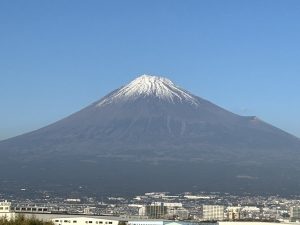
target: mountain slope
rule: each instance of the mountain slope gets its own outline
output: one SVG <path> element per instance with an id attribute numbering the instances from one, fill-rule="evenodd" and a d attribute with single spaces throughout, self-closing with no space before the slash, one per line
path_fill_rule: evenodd
<path id="1" fill-rule="evenodd" d="M 300 182 L 293 182 L 297 177 L 286 175 L 299 169 L 297 162 L 300 158 L 300 143 L 299 139 L 254 117 L 243 117 L 232 113 L 196 96 L 177 86 L 169 80 L 165 78 L 144 75 L 134 80 L 129 84 L 114 91 L 103 98 L 78 112 L 62 120 L 33 132 L 0 142 L 0 149 L 3 161 L 18 164 L 25 165 L 33 170 L 40 167 L 39 162 L 51 162 L 47 168 L 43 163 L 44 170 L 55 172 L 58 167 L 67 174 L 56 177 L 56 181 L 50 179 L 52 175 L 48 175 L 48 179 L 44 178 L 46 183 L 61 183 L 63 179 L 71 182 L 87 183 L 87 173 L 91 176 L 90 180 L 101 179 L 96 184 L 105 182 L 107 187 L 100 186 L 101 191 L 123 192 L 122 188 L 111 188 L 116 186 L 114 179 L 118 180 L 122 178 L 128 192 L 135 188 L 139 191 L 147 191 L 142 185 L 139 189 L 137 183 L 144 179 L 143 174 L 157 177 L 157 183 L 146 185 L 151 191 L 157 187 L 158 183 L 162 183 L 162 187 L 169 188 L 169 183 L 178 186 L 178 190 L 186 191 L 193 187 L 212 189 L 217 190 L 219 185 L 233 190 L 246 189 L 257 191 L 263 190 L 262 180 L 277 179 L 278 173 L 282 173 L 277 191 L 287 190 L 281 180 L 290 179 L 287 185 L 299 187 Z M 210 179 L 216 177 L 211 181 L 200 187 L 201 179 Z M 194 178 L 186 176 L 195 171 L 202 171 Z M 95 170 L 105 171 L 106 175 L 94 173 Z M 10 168 L 13 177 L 19 175 Z M 182 184 L 178 179 L 185 179 L 187 184 Z M 34 176 L 41 177 L 38 171 L 34 171 Z M 76 177 L 71 172 L 79 170 Z M 272 176 L 265 171 L 276 172 Z M 236 182 L 240 183 L 238 187 L 233 187 Z M 232 186 L 226 183 L 231 180 Z M 220 171 L 214 169 L 218 167 Z M 266 186 L 271 183 L 266 182 Z"/>

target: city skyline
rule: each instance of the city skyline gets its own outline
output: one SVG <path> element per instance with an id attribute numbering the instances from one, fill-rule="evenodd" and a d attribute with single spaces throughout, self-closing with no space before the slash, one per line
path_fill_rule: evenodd
<path id="1" fill-rule="evenodd" d="M 177 85 L 228 110 L 240 115 L 254 115 L 269 123 L 300 138 L 299 114 L 300 108 L 298 103 L 300 80 L 299 74 L 300 47 L 298 42 L 300 35 L 300 3 L 296 1 L 285 2 L 281 1 L 190 1 L 186 3 L 178 1 L 153 1 L 149 2 L 131 1 L 122 2 L 118 1 L 103 2 L 93 1 L 86 3 L 78 1 L 47 2 L 31 1 L 23 2 L 0 2 L 1 33 L 0 38 L 0 72 L 1 76 L 0 91 L 1 100 L 0 121 L 0 141 L 11 137 L 37 129 L 61 119 L 100 99 L 111 91 L 143 74 L 163 76 L 172 80 Z"/>

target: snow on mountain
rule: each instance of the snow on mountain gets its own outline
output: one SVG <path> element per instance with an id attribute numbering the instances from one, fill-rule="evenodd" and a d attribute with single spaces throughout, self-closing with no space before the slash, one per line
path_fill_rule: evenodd
<path id="1" fill-rule="evenodd" d="M 100 106 L 113 103 L 115 102 L 122 101 L 134 100 L 141 97 L 150 96 L 173 103 L 178 102 L 186 102 L 195 106 L 199 105 L 198 100 L 188 92 L 178 87 L 170 80 L 166 78 L 162 77 L 146 75 L 142 75 L 131 82 L 127 85 L 121 88 L 117 91 L 113 93 L 99 102 L 96 106 Z"/>

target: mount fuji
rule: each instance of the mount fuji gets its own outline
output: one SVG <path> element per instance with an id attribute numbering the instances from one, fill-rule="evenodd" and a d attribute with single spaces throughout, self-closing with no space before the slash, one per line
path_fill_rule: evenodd
<path id="1" fill-rule="evenodd" d="M 299 193 L 300 183 L 300 140 L 293 136 L 253 116 L 240 116 L 230 112 L 179 87 L 167 78 L 143 75 L 124 86 L 115 90 L 96 102 L 64 119 L 35 131 L 9 139 L 0 142 L 0 190 L 17 190 L 23 186 L 33 189 L 48 189 L 68 192 L 83 188 L 86 192 L 100 194 L 131 194 L 152 191 L 168 191 L 172 192 L 204 190 L 209 191 L 294 194 Z"/>

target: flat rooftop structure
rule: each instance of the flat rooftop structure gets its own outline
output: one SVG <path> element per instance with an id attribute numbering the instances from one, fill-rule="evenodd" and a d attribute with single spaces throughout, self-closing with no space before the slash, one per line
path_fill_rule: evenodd
<path id="1" fill-rule="evenodd" d="M 90 216 L 80 217 L 73 216 L 69 217 L 53 218 L 52 221 L 55 225 L 121 225 L 119 224 L 126 225 L 124 224 L 131 225 L 194 225 L 198 224 L 209 225 L 217 225 L 217 223 L 198 223 L 182 221 L 161 220 L 151 219 L 142 220 L 134 219 L 129 219 L 117 217 L 112 218 L 108 219 L 104 219 L 100 217 Z"/>
<path id="2" fill-rule="evenodd" d="M 242 221 L 221 221 L 217 223 L 220 225 L 298 225 L 296 224 L 300 225 L 300 223 L 286 222 L 260 222 L 252 221 L 254 222 Z"/>

